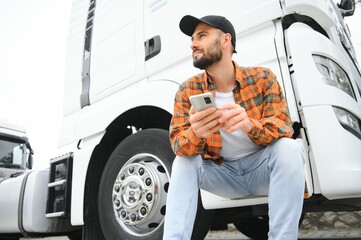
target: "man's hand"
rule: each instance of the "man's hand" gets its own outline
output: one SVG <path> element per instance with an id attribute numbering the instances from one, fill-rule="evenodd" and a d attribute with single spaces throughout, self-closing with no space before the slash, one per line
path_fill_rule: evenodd
<path id="1" fill-rule="evenodd" d="M 223 111 L 224 110 L 225 110 L 222 115 L 219 119 L 219 122 L 224 125 L 222 129 L 225 131 L 229 132 L 233 132 L 240 129 L 241 130 L 246 133 L 247 133 L 253 129 L 253 124 L 251 120 L 249 118 L 244 108 L 243 108 L 237 104 L 226 104 L 219 107 L 217 108 Z"/>
<path id="2" fill-rule="evenodd" d="M 218 109 L 214 107 L 211 107 L 199 112 L 196 112 L 192 105 L 192 107 L 189 112 L 190 116 L 190 121 L 191 127 L 193 131 L 198 138 L 206 138 L 223 127 L 224 124 L 219 123 L 219 118 L 223 113 L 224 115 L 223 111 Z"/>

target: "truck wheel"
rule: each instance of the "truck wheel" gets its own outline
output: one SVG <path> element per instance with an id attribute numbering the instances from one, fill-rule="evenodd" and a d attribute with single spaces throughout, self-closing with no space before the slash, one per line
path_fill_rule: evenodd
<path id="1" fill-rule="evenodd" d="M 162 239 L 167 194 L 171 170 L 171 166 L 175 156 L 170 146 L 168 132 L 160 129 L 149 129 L 140 131 L 128 137 L 117 146 L 111 155 L 106 165 L 102 175 L 99 189 L 98 202 L 99 217 L 103 234 L 107 240 L 118 239 L 127 239 L 131 240 L 148 239 Z"/>
<path id="2" fill-rule="evenodd" d="M 243 218 L 240 222 L 234 223 L 235 227 L 241 232 L 248 237 L 249 237 L 255 240 L 267 240 L 268 238 L 269 226 L 269 219 L 268 215 L 264 215 L 266 216 L 251 216 Z M 306 213 L 302 213 L 299 222 L 299 226 L 300 226 L 304 218 L 305 214 Z"/>
<path id="3" fill-rule="evenodd" d="M 82 231 L 80 230 L 78 231 L 77 231 L 67 235 L 67 236 L 69 239 L 70 240 L 82 240 Z"/>
<path id="4" fill-rule="evenodd" d="M 268 238 L 269 224 L 269 218 L 266 214 L 266 216 L 253 216 L 242 218 L 240 222 L 234 223 L 235 227 L 241 232 L 248 237 L 255 240 L 267 240 Z"/>
<path id="5" fill-rule="evenodd" d="M 163 236 L 163 225 L 166 208 L 166 200 L 172 164 L 175 156 L 170 146 L 168 131 L 157 129 L 146 129 L 129 136 L 118 145 L 111 155 L 106 165 L 100 181 L 98 200 L 98 208 L 100 224 L 104 235 L 107 240 L 119 239 L 134 240 L 160 240 Z M 204 239 L 214 218 L 214 210 L 204 210 L 200 198 L 199 199 L 197 213 L 192 235 L 192 239 Z"/>

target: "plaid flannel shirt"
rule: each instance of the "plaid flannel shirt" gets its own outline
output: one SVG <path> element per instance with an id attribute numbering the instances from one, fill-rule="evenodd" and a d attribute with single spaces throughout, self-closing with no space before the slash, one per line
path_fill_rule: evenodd
<path id="1" fill-rule="evenodd" d="M 259 67 L 251 68 L 247 68 L 239 67 L 234 61 L 236 79 L 233 94 L 236 103 L 245 109 L 254 126 L 252 130 L 247 133 L 252 142 L 258 145 L 265 146 L 282 137 L 291 137 L 293 133 L 292 124 L 288 115 L 287 109 L 287 105 L 280 86 L 271 70 Z M 215 85 L 204 70 L 204 72 L 192 77 L 180 85 L 175 97 L 174 112 L 170 125 L 170 140 L 172 148 L 176 155 L 183 156 L 192 156 L 201 154 L 204 160 L 211 160 L 221 163 L 225 160 L 221 157 L 222 144 L 222 139 L 219 131 L 210 135 L 207 139 L 198 138 L 192 130 L 189 121 L 189 112 L 191 105 L 189 98 L 192 95 L 208 92 L 215 94 Z"/>

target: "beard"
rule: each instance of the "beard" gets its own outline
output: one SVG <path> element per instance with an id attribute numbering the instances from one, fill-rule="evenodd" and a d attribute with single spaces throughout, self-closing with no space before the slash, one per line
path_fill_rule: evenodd
<path id="1" fill-rule="evenodd" d="M 213 45 L 207 49 L 208 51 L 206 52 L 203 50 L 204 55 L 201 57 L 197 59 L 193 58 L 193 63 L 194 67 L 201 69 L 201 70 L 206 69 L 213 65 L 215 63 L 219 62 L 222 58 L 222 53 L 220 45 L 220 39 L 216 39 Z"/>

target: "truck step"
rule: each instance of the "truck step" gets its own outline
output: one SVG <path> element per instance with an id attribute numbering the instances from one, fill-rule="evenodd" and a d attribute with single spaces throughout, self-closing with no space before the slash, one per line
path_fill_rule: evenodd
<path id="1" fill-rule="evenodd" d="M 59 217 L 68 217 L 70 213 L 71 190 L 72 176 L 73 153 L 69 153 L 50 160 L 50 165 L 48 191 L 48 197 L 47 206 L 46 217 L 50 218 Z"/>

